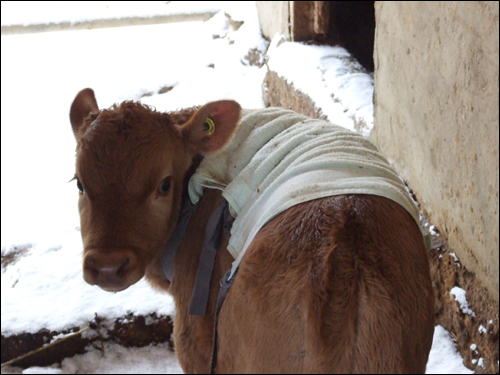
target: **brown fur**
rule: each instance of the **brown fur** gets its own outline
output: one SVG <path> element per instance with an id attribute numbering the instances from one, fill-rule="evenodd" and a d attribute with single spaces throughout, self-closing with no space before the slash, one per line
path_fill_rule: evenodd
<path id="1" fill-rule="evenodd" d="M 243 258 L 238 275 L 220 313 L 217 373 L 423 373 L 432 341 L 433 329 L 433 294 L 426 251 L 419 229 L 409 214 L 397 204 L 385 198 L 366 195 L 345 195 L 315 200 L 292 207 L 271 220 L 259 233 Z M 174 325 L 174 341 L 178 358 L 186 373 L 203 373 L 209 371 L 215 306 L 220 280 L 234 260 L 226 250 L 227 238 L 223 240 L 218 252 L 210 292 L 207 316 L 203 318 L 187 315 L 193 289 L 205 228 L 210 214 L 223 199 L 219 191 L 206 190 L 197 207 L 174 262 L 175 275 L 171 284 L 163 277 L 160 267 L 162 252 L 177 221 L 182 193 L 200 158 L 193 150 L 198 149 L 202 154 L 215 152 L 230 140 L 239 116 L 239 106 L 231 101 L 216 102 L 176 114 L 161 114 L 136 103 L 126 102 L 109 110 L 91 114 L 98 105 L 88 88 L 75 97 L 70 116 L 78 145 L 76 175 L 84 189 L 79 202 L 84 246 L 84 274 L 87 281 L 110 291 L 123 290 L 145 276 L 152 285 L 173 295 L 177 310 Z M 211 138 L 205 136 L 201 127 L 206 116 L 214 118 L 220 133 Z M 171 178 L 172 186 L 168 194 L 159 194 L 157 187 L 166 178 Z"/>
<path id="2" fill-rule="evenodd" d="M 243 372 L 250 367 L 254 373 L 270 372 L 337 373 L 375 373 L 386 372 L 423 373 L 432 341 L 433 323 L 433 300 L 426 252 L 419 230 L 408 213 L 394 202 L 381 197 L 352 195 L 326 198 L 301 204 L 291 208 L 274 219 L 259 233 L 241 264 L 238 276 L 221 313 L 220 330 L 220 365 L 229 368 L 229 372 Z"/>

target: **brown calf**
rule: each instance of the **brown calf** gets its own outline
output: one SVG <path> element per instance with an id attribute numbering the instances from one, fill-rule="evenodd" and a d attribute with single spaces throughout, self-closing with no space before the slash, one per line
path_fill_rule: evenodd
<path id="1" fill-rule="evenodd" d="M 432 340 L 434 303 L 427 256 L 420 231 L 411 216 L 399 205 L 385 198 L 368 195 L 344 195 L 315 200 L 292 207 L 271 220 L 257 235 L 242 261 L 238 274 L 219 315 L 217 373 L 424 373 Z M 160 266 L 162 253 L 178 220 L 182 195 L 202 156 L 219 151 L 231 138 L 240 116 L 240 106 L 234 101 L 220 101 L 174 113 L 158 113 L 138 103 L 126 102 L 106 110 L 99 110 L 92 89 L 85 89 L 78 94 L 71 107 L 70 119 L 77 142 L 76 177 L 80 193 L 79 205 L 84 252 L 83 270 L 86 282 L 112 292 L 124 290 L 144 276 L 157 289 L 168 291 L 175 299 L 177 311 L 174 324 L 174 341 L 178 358 L 186 373 L 201 373 L 209 371 L 212 342 L 214 312 L 220 280 L 234 259 L 226 250 L 228 239 L 224 237 L 218 251 L 212 278 L 207 315 L 203 318 L 187 315 L 209 214 L 223 201 L 220 191 L 207 189 L 197 206 L 174 260 L 175 276 L 171 283 L 164 278 Z M 218 129 L 215 135 L 207 136 L 204 122 L 207 116 L 215 120 Z"/>

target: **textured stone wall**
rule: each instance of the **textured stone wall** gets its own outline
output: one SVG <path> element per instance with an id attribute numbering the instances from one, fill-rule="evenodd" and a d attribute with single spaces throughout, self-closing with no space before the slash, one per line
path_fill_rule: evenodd
<path id="1" fill-rule="evenodd" d="M 450 248 L 457 253 L 464 265 L 476 274 L 498 302 L 499 295 L 499 78 L 499 2 L 472 2 L 388 2 L 376 1 L 375 66 L 375 127 L 372 138 L 407 182 L 433 222 L 448 238 Z"/>

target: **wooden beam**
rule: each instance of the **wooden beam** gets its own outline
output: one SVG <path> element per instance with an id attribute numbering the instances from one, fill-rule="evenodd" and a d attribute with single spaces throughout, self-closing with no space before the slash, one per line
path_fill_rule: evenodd
<path id="1" fill-rule="evenodd" d="M 322 35 L 327 35 L 329 30 L 329 1 L 314 1 L 314 33 Z"/>
<path id="2" fill-rule="evenodd" d="M 317 34 L 314 31 L 314 1 L 290 1 L 290 13 L 291 33 L 293 41 L 302 41 L 313 40 Z"/>

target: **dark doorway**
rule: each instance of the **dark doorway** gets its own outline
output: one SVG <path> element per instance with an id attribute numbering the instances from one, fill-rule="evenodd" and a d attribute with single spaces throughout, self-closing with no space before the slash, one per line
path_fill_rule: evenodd
<path id="1" fill-rule="evenodd" d="M 330 32 L 332 36 L 336 35 L 338 39 L 336 43 L 341 45 L 345 48 L 369 71 L 374 71 L 374 65 L 373 57 L 374 45 L 375 23 L 374 1 L 330 1 Z"/>
<path id="2" fill-rule="evenodd" d="M 339 45 L 345 48 L 371 73 L 374 69 L 373 54 L 374 48 L 375 18 L 374 1 L 291 1 L 290 5 L 291 15 L 291 33 L 294 41 L 303 41 L 318 44 Z"/>

